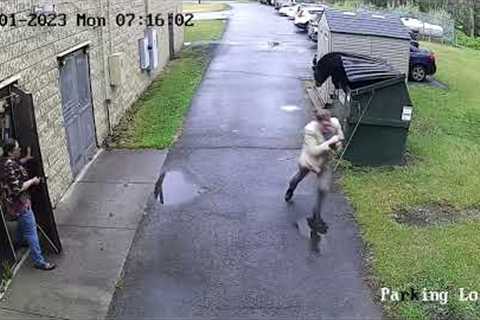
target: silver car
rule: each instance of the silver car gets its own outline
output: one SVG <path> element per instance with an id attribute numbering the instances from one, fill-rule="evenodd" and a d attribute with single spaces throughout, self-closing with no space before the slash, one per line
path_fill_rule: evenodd
<path id="1" fill-rule="evenodd" d="M 308 25 L 307 33 L 309 37 L 312 41 L 317 42 L 318 40 L 318 26 L 323 15 L 323 12 L 322 12 L 315 14 L 313 17 L 310 21 Z"/>

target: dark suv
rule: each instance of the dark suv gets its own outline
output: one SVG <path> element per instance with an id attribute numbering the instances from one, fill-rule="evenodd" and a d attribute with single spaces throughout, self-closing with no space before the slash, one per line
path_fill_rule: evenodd
<path id="1" fill-rule="evenodd" d="M 426 49 L 422 49 L 418 47 L 418 43 L 413 41 L 410 47 L 410 51 L 409 76 L 413 81 L 421 82 L 425 80 L 427 75 L 432 75 L 436 73 L 436 59 L 434 53 Z"/>

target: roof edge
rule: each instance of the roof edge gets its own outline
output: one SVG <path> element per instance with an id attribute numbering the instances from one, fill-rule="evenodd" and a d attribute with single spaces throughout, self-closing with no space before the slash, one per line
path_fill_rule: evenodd
<path id="1" fill-rule="evenodd" d="M 329 28 L 330 33 L 347 34 L 354 35 L 367 36 L 383 38 L 397 39 L 400 40 L 406 40 L 410 41 L 411 40 L 410 37 L 391 36 L 385 35 L 372 34 L 364 33 L 359 33 L 340 31 L 336 31 Z M 327 19 L 327 23 L 328 25 L 328 21 Z"/>

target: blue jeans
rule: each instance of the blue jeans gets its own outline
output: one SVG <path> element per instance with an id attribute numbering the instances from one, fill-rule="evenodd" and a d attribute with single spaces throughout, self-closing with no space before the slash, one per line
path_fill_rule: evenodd
<path id="1" fill-rule="evenodd" d="M 36 266 L 41 266 L 45 265 L 45 260 L 42 254 L 39 242 L 37 231 L 37 226 L 34 214 L 30 208 L 27 208 L 20 212 L 17 219 L 18 223 L 17 232 L 17 241 L 20 243 L 27 243 L 30 249 L 30 253 L 33 261 Z"/>

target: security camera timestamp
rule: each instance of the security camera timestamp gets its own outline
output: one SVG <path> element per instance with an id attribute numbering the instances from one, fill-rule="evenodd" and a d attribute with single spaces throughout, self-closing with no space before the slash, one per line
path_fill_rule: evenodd
<path id="1" fill-rule="evenodd" d="M 144 16 L 137 16 L 131 13 L 125 14 L 118 14 L 115 20 L 116 24 L 120 27 L 127 26 L 131 26 L 136 24 L 149 26 L 152 27 L 164 27 L 168 22 L 168 25 L 185 26 L 193 26 L 192 21 L 194 17 L 192 13 L 182 14 L 183 13 L 171 14 L 168 15 L 167 19 L 161 14 L 148 14 Z"/>
<path id="2" fill-rule="evenodd" d="M 164 15 L 160 13 L 156 14 L 152 13 L 144 15 L 137 15 L 133 13 L 122 13 L 116 14 L 111 20 L 101 16 L 94 16 L 83 13 L 79 13 L 71 16 L 61 13 L 46 13 L 25 15 L 0 13 L 0 27 L 17 27 L 22 26 L 33 27 L 62 27 L 73 24 L 78 27 L 106 27 L 110 21 L 119 27 L 131 27 L 135 26 L 158 27 L 162 27 L 168 25 L 175 25 L 179 27 L 186 26 L 193 26 L 193 22 L 194 15 L 191 13 L 179 13 Z"/>

